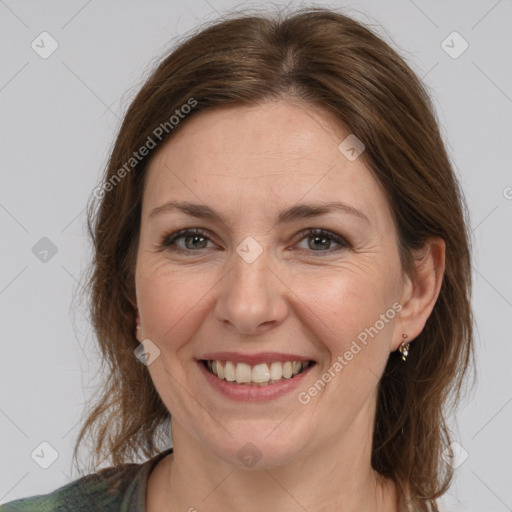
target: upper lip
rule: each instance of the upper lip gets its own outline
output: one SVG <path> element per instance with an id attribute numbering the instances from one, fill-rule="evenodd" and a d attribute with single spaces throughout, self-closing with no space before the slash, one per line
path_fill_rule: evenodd
<path id="1" fill-rule="evenodd" d="M 198 357 L 198 360 L 213 360 L 239 362 L 251 365 L 261 364 L 267 362 L 275 362 L 298 361 L 303 362 L 312 361 L 314 359 L 296 354 L 289 354 L 273 352 L 262 352 L 254 354 L 246 354 L 238 352 L 215 352 L 205 354 Z"/>

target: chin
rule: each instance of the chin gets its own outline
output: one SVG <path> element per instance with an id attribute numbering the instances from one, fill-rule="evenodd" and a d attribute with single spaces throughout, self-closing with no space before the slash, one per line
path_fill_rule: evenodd
<path id="1" fill-rule="evenodd" d="M 236 434 L 230 435 L 223 430 L 220 438 L 212 439 L 208 436 L 203 439 L 209 449 L 227 464 L 238 469 L 255 470 L 266 470 L 285 465 L 298 456 L 307 445 L 307 433 L 298 431 L 291 432 L 288 424 L 283 429 L 275 426 L 279 423 L 259 420 L 259 422 L 246 422 L 243 428 L 237 429 Z M 231 433 L 234 429 L 226 429 Z M 272 426 L 268 427 L 270 422 Z"/>

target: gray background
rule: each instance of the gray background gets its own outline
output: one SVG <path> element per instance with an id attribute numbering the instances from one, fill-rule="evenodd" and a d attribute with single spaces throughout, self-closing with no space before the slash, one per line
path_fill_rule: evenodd
<path id="1" fill-rule="evenodd" d="M 99 179 L 123 112 L 155 60 L 181 35 L 194 26 L 236 6 L 265 6 L 263 2 L 239 4 L 227 0 L 161 1 L 0 1 L 0 147 L 1 151 L 0 216 L 1 235 L 0 304 L 2 343 L 0 370 L 0 504 L 24 496 L 49 492 L 75 478 L 70 456 L 84 404 L 95 384 L 97 362 L 92 335 L 80 304 L 71 301 L 80 289 L 83 270 L 91 255 L 85 232 L 84 207 Z M 477 325 L 478 384 L 461 406 L 455 438 L 468 457 L 456 470 L 456 480 L 445 501 L 447 511 L 512 511 L 512 449 L 511 434 L 512 406 L 510 321 L 512 309 L 512 281 L 510 277 L 512 197 L 512 68 L 512 0 L 449 1 L 403 0 L 366 0 L 352 3 L 333 2 L 322 6 L 347 7 L 346 13 L 368 23 L 398 49 L 431 90 L 447 146 L 467 196 L 475 242 L 474 265 L 474 303 Z M 44 60 L 30 45 L 45 30 L 58 42 L 58 49 Z M 460 52 L 462 41 L 455 36 L 441 44 L 455 30 L 470 46 L 456 59 L 444 51 Z M 38 242 L 45 236 L 57 247 L 56 255 L 39 253 L 48 241 Z M 59 456 L 47 470 L 39 466 L 49 463 L 52 451 L 41 442 L 48 442 Z"/>

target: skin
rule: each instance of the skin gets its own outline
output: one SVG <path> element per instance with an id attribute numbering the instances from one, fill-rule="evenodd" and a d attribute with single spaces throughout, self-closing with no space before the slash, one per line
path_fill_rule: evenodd
<path id="1" fill-rule="evenodd" d="M 301 103 L 282 98 L 251 107 L 229 107 L 201 113 L 188 121 L 158 152 L 149 165 L 143 198 L 141 227 L 136 268 L 137 340 L 151 339 L 161 353 L 148 367 L 153 383 L 172 416 L 173 454 L 161 460 L 148 478 L 147 511 L 279 510 L 284 511 L 398 511 L 395 486 L 377 475 L 371 467 L 371 443 L 378 382 L 390 353 L 398 348 L 405 332 L 410 342 L 421 332 L 438 296 L 444 270 L 444 242 L 432 238 L 418 254 L 417 273 L 410 278 L 401 271 L 395 226 L 385 195 L 360 157 L 350 162 L 337 148 L 350 132 L 327 113 Z M 261 403 L 234 402 L 210 387 L 199 370 L 195 358 L 210 351 L 281 352 L 303 355 L 317 363 L 298 390 Z M 321 378 L 366 327 L 373 326 L 397 302 L 402 310 L 380 330 L 306 406 L 296 396 Z M 368 220 L 340 211 L 282 224 L 276 223 L 279 212 L 301 203 L 321 204 L 339 200 L 362 212 Z M 205 204 L 226 217 L 226 223 L 192 217 L 175 209 L 149 217 L 151 211 L 171 200 Z M 182 238 L 160 251 L 163 237 L 184 228 L 202 228 L 207 239 Z M 248 264 L 235 250 L 248 235 L 263 248 L 260 257 Z M 236 453 L 250 441 L 262 455 L 255 467 L 246 468 Z M 323 242 L 303 231 L 309 228 L 325 229 L 344 238 L 348 246 L 328 238 Z"/>

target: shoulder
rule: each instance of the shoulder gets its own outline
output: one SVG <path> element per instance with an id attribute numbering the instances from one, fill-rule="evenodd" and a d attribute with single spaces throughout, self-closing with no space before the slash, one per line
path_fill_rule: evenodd
<path id="1" fill-rule="evenodd" d="M 0 506 L 0 512 L 94 512 L 98 511 L 135 512 L 145 512 L 145 496 L 148 476 L 151 470 L 161 458 L 171 451 L 167 450 L 142 464 L 129 464 L 117 467 L 104 468 L 95 473 L 87 475 L 65 485 L 48 494 L 33 496 L 16 500 Z"/>
<path id="2" fill-rule="evenodd" d="M 49 494 L 33 496 L 17 500 L 0 506 L 0 512 L 44 512 L 65 511 L 82 512 L 96 510 L 114 510 L 119 504 L 119 500 L 123 499 L 124 488 L 131 482 L 139 465 L 130 465 L 122 467 L 102 469 L 96 473 L 85 476 L 53 491 Z"/>

